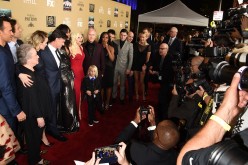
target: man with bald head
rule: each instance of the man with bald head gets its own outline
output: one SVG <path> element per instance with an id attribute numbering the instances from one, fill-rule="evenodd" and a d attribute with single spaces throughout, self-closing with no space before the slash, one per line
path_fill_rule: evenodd
<path id="1" fill-rule="evenodd" d="M 169 35 L 164 39 L 163 43 L 167 43 L 169 47 L 169 51 L 168 53 L 172 58 L 173 59 L 177 58 L 175 57 L 179 52 L 181 60 L 182 58 L 182 46 L 181 41 L 177 38 L 178 30 L 176 27 L 171 27 L 170 32 L 169 30 Z"/>
<path id="2" fill-rule="evenodd" d="M 160 85 L 159 95 L 158 102 L 158 112 L 157 117 L 160 122 L 168 117 L 168 108 L 171 97 L 171 93 L 173 85 L 174 76 L 174 72 L 173 70 L 171 56 L 170 57 L 167 53 L 169 49 L 168 45 L 166 43 L 162 43 L 159 48 L 159 51 L 155 56 L 154 60 L 153 60 L 149 69 L 149 73 L 152 75 L 159 81 Z"/>
<path id="3" fill-rule="evenodd" d="M 149 124 L 150 122 L 150 127 L 148 127 L 148 132 L 149 130 L 152 140 L 148 143 L 147 144 L 136 141 L 132 141 L 129 145 L 127 152 L 130 153 L 130 162 L 139 165 L 154 165 L 152 164 L 161 165 L 175 165 L 178 153 L 174 148 L 177 144 L 179 140 L 180 136 L 177 126 L 173 122 L 169 120 L 162 120 L 156 127 L 154 109 L 152 106 L 149 106 L 149 115 L 140 115 L 140 108 L 137 109 L 135 118 L 123 131 L 119 136 L 116 141 L 117 142 L 123 141 L 125 142 L 129 141 L 134 134 L 140 122 L 146 118 L 148 118 Z"/>

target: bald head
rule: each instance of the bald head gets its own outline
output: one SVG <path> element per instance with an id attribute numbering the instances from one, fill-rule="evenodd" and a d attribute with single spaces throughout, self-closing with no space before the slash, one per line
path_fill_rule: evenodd
<path id="1" fill-rule="evenodd" d="M 166 150 L 170 149 L 174 147 L 175 147 L 179 140 L 180 136 L 177 126 L 171 121 L 169 120 L 164 120 L 160 122 L 156 128 L 154 134 L 154 141 L 153 141 L 155 145 L 156 145 L 160 148 Z"/>
<path id="2" fill-rule="evenodd" d="M 165 57 L 167 55 L 168 49 L 169 49 L 167 44 L 166 43 L 162 43 L 159 48 L 159 54 L 163 57 Z"/>
<path id="3" fill-rule="evenodd" d="M 89 28 L 88 31 L 87 36 L 88 34 L 87 38 L 88 36 L 88 40 L 91 44 L 92 43 L 95 41 L 96 37 L 96 30 L 93 28 Z"/>
<path id="4" fill-rule="evenodd" d="M 204 59 L 204 57 L 198 56 L 193 58 L 192 57 L 191 63 L 191 67 L 192 73 L 196 73 L 199 72 L 198 66 L 199 67 L 200 66 Z"/>
<path id="5" fill-rule="evenodd" d="M 128 32 L 127 40 L 128 42 L 132 42 L 134 37 L 134 33 L 131 31 Z"/>
<path id="6" fill-rule="evenodd" d="M 176 27 L 172 27 L 170 30 L 170 34 L 169 32 L 171 38 L 173 38 L 177 36 L 178 30 Z"/>

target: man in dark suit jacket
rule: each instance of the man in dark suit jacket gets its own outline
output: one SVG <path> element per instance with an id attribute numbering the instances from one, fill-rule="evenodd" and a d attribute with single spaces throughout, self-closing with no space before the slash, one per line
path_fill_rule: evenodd
<path id="1" fill-rule="evenodd" d="M 61 89 L 61 80 L 60 59 L 60 54 L 59 49 L 63 46 L 65 41 L 67 37 L 64 33 L 59 30 L 54 30 L 50 36 L 49 37 L 49 42 L 45 49 L 40 51 L 40 56 L 41 60 L 43 60 L 45 67 L 45 74 L 46 78 L 47 78 L 51 93 L 52 99 L 52 110 L 48 123 L 47 132 L 53 136 L 55 138 L 61 141 L 65 141 L 67 140 L 64 136 L 59 133 L 57 126 L 57 117 L 56 119 L 57 110 L 59 102 L 59 97 Z"/>
<path id="2" fill-rule="evenodd" d="M 168 55 L 167 54 L 168 50 L 168 46 L 166 43 L 162 43 L 159 48 L 159 50 L 158 54 L 155 55 L 155 58 L 151 65 L 151 67 L 149 69 L 149 73 L 154 76 L 156 77 L 160 84 L 159 96 L 158 105 L 158 114 L 157 116 L 160 122 L 168 117 L 168 108 L 172 94 L 171 95 L 172 88 L 173 90 L 174 73 L 172 65 L 172 60 L 170 56 Z"/>
<path id="3" fill-rule="evenodd" d="M 176 27 L 172 27 L 170 30 L 169 35 L 166 37 L 165 38 L 163 42 L 164 43 L 168 44 L 169 48 L 168 54 L 173 58 L 171 59 L 175 59 L 176 54 L 178 54 L 179 52 L 180 56 L 179 56 L 182 60 L 182 46 L 181 42 L 177 37 L 178 29 Z"/>
<path id="4" fill-rule="evenodd" d="M 172 165 L 176 165 L 177 152 L 173 149 L 179 141 L 179 133 L 177 128 L 175 124 L 171 121 L 165 120 L 159 123 L 156 128 L 155 120 L 155 116 L 153 107 L 149 106 L 150 110 L 150 114 L 146 115 L 140 115 L 140 108 L 137 109 L 136 115 L 134 119 L 121 133 L 115 142 L 118 143 L 122 141 L 126 142 L 130 140 L 137 128 L 139 123 L 147 117 L 150 123 L 150 127 L 148 129 L 152 135 L 152 141 L 146 144 L 141 142 L 136 141 L 132 141 L 127 148 L 130 149 L 126 152 L 130 154 L 132 164 L 143 165 L 165 165 L 163 164 Z"/>
<path id="5" fill-rule="evenodd" d="M 21 110 L 19 105 L 16 99 L 16 91 L 15 74 L 15 70 L 14 61 L 10 52 L 5 48 L 3 47 L 5 46 L 7 42 L 11 41 L 11 39 L 12 35 L 13 35 L 11 26 L 10 21 L 7 17 L 0 17 L 0 78 L 0 113 L 7 121 L 10 126 L 14 132 L 15 134 L 16 132 L 16 118 L 17 116 L 18 121 L 23 121 L 27 118 L 26 117 L 25 113 Z"/>
<path id="6" fill-rule="evenodd" d="M 85 58 L 83 63 L 83 67 L 85 75 L 87 75 L 87 73 L 89 66 L 93 65 L 97 66 L 98 70 L 99 80 L 103 75 L 105 67 L 105 58 L 103 50 L 103 46 L 95 41 L 96 39 L 96 32 L 94 28 L 89 28 L 87 35 L 88 39 L 87 40 L 83 45 L 83 50 L 85 54 Z"/>

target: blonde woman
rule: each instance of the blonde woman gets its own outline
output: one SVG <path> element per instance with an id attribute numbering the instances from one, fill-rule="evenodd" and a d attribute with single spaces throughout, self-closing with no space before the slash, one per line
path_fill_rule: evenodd
<path id="1" fill-rule="evenodd" d="M 76 34 L 72 34 L 71 38 L 72 42 L 71 43 L 70 49 L 71 55 L 70 53 L 71 64 L 71 68 L 74 74 L 74 88 L 76 99 L 76 104 L 78 112 L 79 118 L 81 121 L 81 84 L 84 77 L 83 63 L 85 56 L 84 52 L 83 51 L 83 47 L 81 46 L 83 42 L 83 38 L 82 34 L 78 33 L 74 33 Z"/>

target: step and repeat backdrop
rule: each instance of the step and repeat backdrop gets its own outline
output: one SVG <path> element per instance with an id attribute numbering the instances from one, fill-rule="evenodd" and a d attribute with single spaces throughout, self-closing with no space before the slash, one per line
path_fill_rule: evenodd
<path id="1" fill-rule="evenodd" d="M 104 31 L 106 31 L 109 29 L 114 29 L 118 35 L 121 29 L 125 28 L 129 31 L 130 23 L 130 17 L 131 7 L 111 0 L 0 0 L 0 15 L 5 15 L 13 18 L 17 20 L 20 24 L 23 30 L 23 37 L 24 41 L 30 34 L 36 30 L 42 30 L 47 32 L 51 32 L 57 26 L 60 24 L 67 24 L 71 28 L 72 32 L 79 32 L 85 35 L 89 27 L 94 27 L 99 35 Z M 115 36 L 119 38 L 119 35 Z"/>

